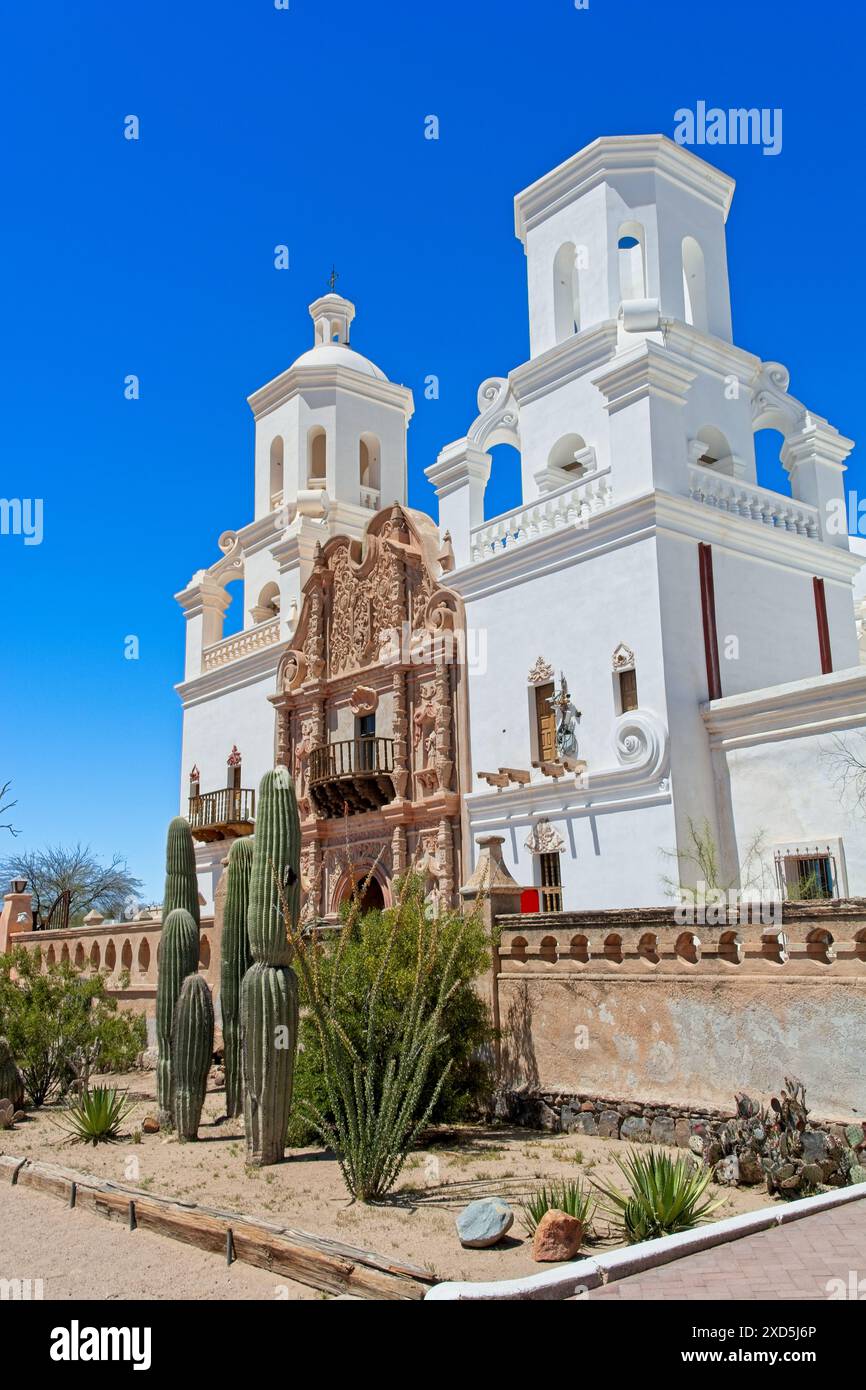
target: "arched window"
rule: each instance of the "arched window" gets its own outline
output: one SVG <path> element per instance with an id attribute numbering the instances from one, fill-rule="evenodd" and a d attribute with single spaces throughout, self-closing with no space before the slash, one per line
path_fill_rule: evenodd
<path id="1" fill-rule="evenodd" d="M 380 488 L 380 456 L 381 450 L 379 438 L 370 433 L 366 433 L 361 436 L 359 443 L 359 474 L 361 487 L 378 492 Z"/>
<path id="2" fill-rule="evenodd" d="M 730 446 L 725 435 L 718 428 L 711 426 L 703 426 L 697 433 L 696 440 L 703 445 L 703 452 L 699 455 L 697 462 L 704 466 L 710 467 L 729 461 L 731 453 Z"/>
<path id="3" fill-rule="evenodd" d="M 617 244 L 621 301 L 646 299 L 646 287 L 644 233 L 642 226 L 636 222 L 626 222 L 619 229 Z"/>
<path id="4" fill-rule="evenodd" d="M 566 473 L 579 476 L 588 471 L 587 462 L 575 456 L 585 451 L 587 447 L 584 438 L 580 435 L 575 433 L 564 436 L 558 440 L 551 450 L 548 459 L 548 465 Z"/>
<path id="5" fill-rule="evenodd" d="M 314 427 L 309 431 L 308 440 L 308 482 L 311 486 L 315 482 L 324 482 L 326 478 L 327 439 L 325 429 L 321 427 Z"/>
<path id="6" fill-rule="evenodd" d="M 554 266 L 554 313 L 556 342 L 561 343 L 580 330 L 579 279 L 575 243 L 568 242 L 561 246 L 555 257 Z"/>
<path id="7" fill-rule="evenodd" d="M 703 252 L 697 241 L 692 236 L 686 236 L 682 243 L 682 260 L 685 322 L 702 332 L 708 332 L 705 265 Z"/>
<path id="8" fill-rule="evenodd" d="M 280 611 L 280 593 L 278 584 L 274 581 L 270 581 L 262 589 L 259 595 L 257 603 L 252 611 L 253 618 L 256 623 L 268 621 L 278 616 Z"/>
<path id="9" fill-rule="evenodd" d="M 270 452 L 270 497 L 272 503 L 282 500 L 283 487 L 284 443 L 282 436 L 277 436 L 271 441 Z"/>

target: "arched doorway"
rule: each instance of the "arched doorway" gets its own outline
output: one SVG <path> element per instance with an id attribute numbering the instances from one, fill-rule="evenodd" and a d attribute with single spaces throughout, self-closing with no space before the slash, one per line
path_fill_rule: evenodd
<path id="1" fill-rule="evenodd" d="M 361 899 L 361 912 L 365 913 L 375 910 L 382 911 L 385 907 L 384 895 L 381 885 L 376 877 L 372 876 L 367 880 L 367 875 L 360 875 L 355 882 L 355 888 Z"/>

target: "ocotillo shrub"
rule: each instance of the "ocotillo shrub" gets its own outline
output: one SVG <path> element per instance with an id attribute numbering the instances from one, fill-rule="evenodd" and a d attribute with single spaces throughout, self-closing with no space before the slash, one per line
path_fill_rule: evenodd
<path id="1" fill-rule="evenodd" d="M 192 916 L 197 928 L 200 924 L 200 910 L 198 884 L 196 872 L 194 847 L 189 823 L 182 817 L 176 817 L 170 823 L 167 836 L 166 861 L 166 876 L 162 908 L 164 921 L 174 909 L 184 909 Z"/>
<path id="2" fill-rule="evenodd" d="M 297 980 L 289 965 L 293 953 L 285 932 L 284 910 L 297 926 L 300 904 L 300 825 L 293 782 L 284 766 L 265 774 L 260 786 L 251 873 L 248 927 L 250 951 L 254 962 L 244 977 L 241 994 L 241 1013 L 244 1107 L 248 1162 L 256 1166 L 280 1162 L 285 1150 L 287 1124 L 291 1100 L 298 1018 Z"/>
<path id="3" fill-rule="evenodd" d="M 189 912 L 176 908 L 165 918 L 162 930 L 156 1003 L 157 1038 L 158 1043 L 157 1094 L 160 1124 L 171 1125 L 173 1118 L 171 1067 L 171 1041 L 175 1007 L 185 979 L 188 975 L 197 973 L 199 954 L 199 928 Z"/>
<path id="4" fill-rule="evenodd" d="M 247 920 L 253 849 L 253 838 L 245 837 L 235 841 L 229 854 L 221 943 L 221 989 L 220 996 L 226 1084 L 226 1111 L 229 1118 L 241 1114 L 243 1109 L 243 1094 L 240 1037 L 240 1003 L 243 978 L 252 963 L 248 934 Z"/>
<path id="5" fill-rule="evenodd" d="M 351 914 L 326 965 L 322 947 L 306 941 L 288 911 L 285 924 L 296 952 L 305 999 L 318 1033 L 328 1106 L 303 1106 L 316 1131 L 337 1157 L 347 1188 L 357 1200 L 368 1202 L 383 1197 L 394 1184 L 417 1137 L 433 1112 L 452 1067 L 444 1021 L 447 1004 L 456 986 L 462 939 L 475 919 L 454 917 L 450 944 L 445 954 L 428 950 L 423 931 L 412 931 L 414 957 L 401 1011 L 394 1019 L 385 985 L 391 960 L 407 927 L 406 904 L 412 889 L 412 877 L 405 877 L 397 905 L 382 916 L 387 924 L 383 950 L 363 1007 L 363 1024 L 356 1042 L 342 1025 L 350 982 L 346 975 L 347 947 L 355 922 Z"/>
<path id="6" fill-rule="evenodd" d="M 205 1097 L 207 1079 L 212 1060 L 214 1036 L 214 1013 L 211 992 L 203 976 L 190 974 L 185 978 L 175 1009 L 171 1049 L 172 1081 L 175 1126 L 179 1139 L 188 1141 L 196 1139 Z"/>

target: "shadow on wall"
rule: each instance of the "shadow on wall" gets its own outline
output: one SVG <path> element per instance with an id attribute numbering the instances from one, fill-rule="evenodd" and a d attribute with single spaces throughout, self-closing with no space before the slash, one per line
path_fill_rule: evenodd
<path id="1" fill-rule="evenodd" d="M 500 1086 L 506 1090 L 525 1085 L 531 1090 L 537 1089 L 540 1083 L 538 1064 L 533 1040 L 532 1019 L 532 1005 L 527 982 L 523 981 L 511 997 L 506 1016 L 502 1023 L 501 1062 Z"/>

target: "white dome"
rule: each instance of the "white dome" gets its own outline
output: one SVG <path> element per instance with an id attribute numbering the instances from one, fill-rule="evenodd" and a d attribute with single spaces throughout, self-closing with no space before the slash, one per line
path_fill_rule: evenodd
<path id="1" fill-rule="evenodd" d="M 340 366 L 380 380 L 387 380 L 385 373 L 366 357 L 344 344 L 332 342 L 315 346 L 298 357 L 293 364 L 293 368 L 332 366 Z"/>

